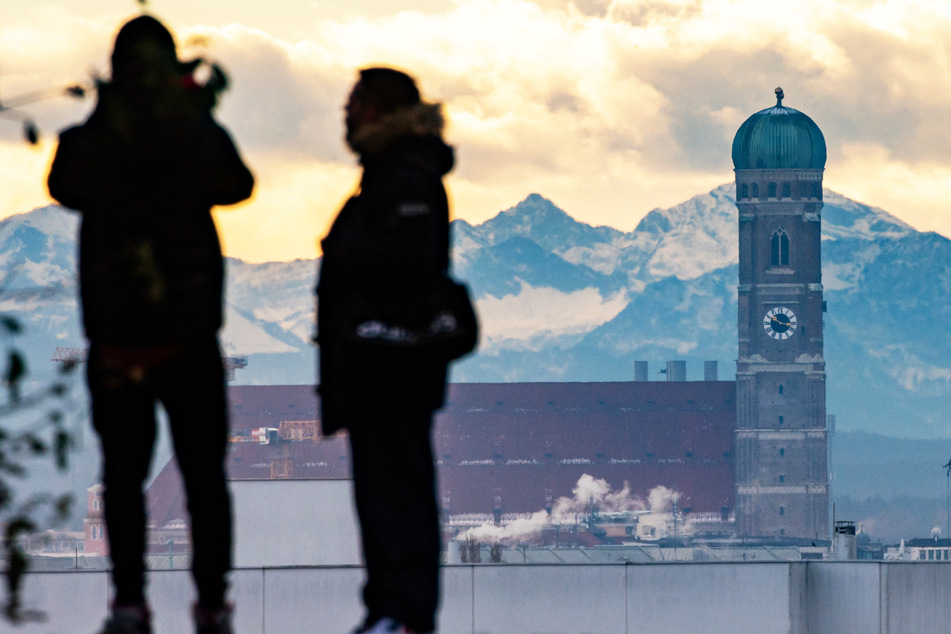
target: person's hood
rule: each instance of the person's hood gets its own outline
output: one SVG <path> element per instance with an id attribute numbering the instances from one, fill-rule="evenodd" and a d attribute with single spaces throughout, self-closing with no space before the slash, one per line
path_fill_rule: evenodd
<path id="1" fill-rule="evenodd" d="M 453 149 L 442 141 L 442 134 L 445 123 L 441 104 L 421 103 L 385 115 L 371 123 L 364 124 L 348 138 L 348 142 L 353 150 L 359 154 L 363 163 L 372 162 L 375 158 L 405 149 L 415 154 L 422 152 L 435 169 L 445 175 L 453 166 Z"/>

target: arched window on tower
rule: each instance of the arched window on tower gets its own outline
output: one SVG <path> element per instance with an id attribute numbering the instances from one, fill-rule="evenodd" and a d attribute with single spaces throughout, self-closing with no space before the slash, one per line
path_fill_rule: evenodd
<path id="1" fill-rule="evenodd" d="M 752 186 L 752 198 L 759 198 L 759 187 L 758 183 L 753 183 Z"/>
<path id="2" fill-rule="evenodd" d="M 782 198 L 791 198 L 791 184 L 785 181 L 782 186 Z"/>
<path id="3" fill-rule="evenodd" d="M 789 238 L 787 233 L 783 227 L 778 227 L 773 233 L 771 239 L 771 265 L 776 266 L 784 266 L 789 264 Z"/>
<path id="4" fill-rule="evenodd" d="M 740 198 L 745 199 L 749 198 L 749 185 L 745 183 L 743 183 L 741 189 L 741 194 Z"/>
<path id="5" fill-rule="evenodd" d="M 775 198 L 777 193 L 777 184 L 771 181 L 768 185 L 768 198 Z"/>

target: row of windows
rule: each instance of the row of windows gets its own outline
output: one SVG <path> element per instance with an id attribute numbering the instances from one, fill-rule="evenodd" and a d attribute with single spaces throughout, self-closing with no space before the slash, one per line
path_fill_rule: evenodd
<path id="1" fill-rule="evenodd" d="M 809 182 L 803 181 L 799 183 L 798 194 L 799 198 L 806 198 L 821 199 L 821 185 L 818 181 Z M 764 199 L 761 195 L 760 188 L 758 183 L 742 183 L 738 193 L 738 200 L 753 199 Z M 774 182 L 767 183 L 765 199 L 776 199 L 779 186 Z M 792 198 L 792 183 L 785 182 L 781 184 L 781 198 Z"/>

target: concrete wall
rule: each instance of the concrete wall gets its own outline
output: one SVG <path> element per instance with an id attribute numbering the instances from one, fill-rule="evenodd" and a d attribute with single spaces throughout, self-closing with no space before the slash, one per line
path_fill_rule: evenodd
<path id="1" fill-rule="evenodd" d="M 951 618 L 951 562 L 856 562 L 810 561 L 806 562 L 688 563 L 576 565 L 454 565 L 444 568 L 440 631 L 446 634 L 572 633 L 576 634 L 730 632 L 809 634 L 831 632 L 894 634 L 947 631 Z M 237 605 L 236 632 L 243 634 L 296 634 L 300 632 L 346 633 L 360 621 L 359 589 L 364 572 L 357 566 L 242 568 L 233 572 L 231 597 Z M 69 634 L 95 631 L 106 614 L 109 593 L 107 572 L 73 572 L 30 573 L 25 584 L 26 606 L 47 612 L 47 622 L 14 628 L 0 622 L 0 630 L 28 634 Z M 188 571 L 179 570 L 151 571 L 149 595 L 156 615 L 155 634 L 179 634 L 189 631 L 188 613 L 194 595 Z"/>
<path id="2" fill-rule="evenodd" d="M 235 521 L 234 532 L 234 561 L 236 567 L 327 566 L 361 565 L 362 561 L 359 539 L 359 531 L 352 502 L 352 479 L 333 480 L 238 480 L 230 481 Z"/>

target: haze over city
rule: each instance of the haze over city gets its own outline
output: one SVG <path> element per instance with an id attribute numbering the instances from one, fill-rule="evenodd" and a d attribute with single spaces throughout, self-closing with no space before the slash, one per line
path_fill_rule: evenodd
<path id="1" fill-rule="evenodd" d="M 219 111 L 259 178 L 256 198 L 242 207 L 217 214 L 227 254 L 252 261 L 312 258 L 333 213 L 357 182 L 357 165 L 342 143 L 342 105 L 358 68 L 376 63 L 401 66 L 417 74 L 426 98 L 444 102 L 449 121 L 448 140 L 458 147 L 458 167 L 448 179 L 456 217 L 479 223 L 537 190 L 584 222 L 631 230 L 650 209 L 669 207 L 733 179 L 729 148 L 735 130 L 750 113 L 774 105 L 773 88 L 784 87 L 787 106 L 807 112 L 825 132 L 829 154 L 824 183 L 840 194 L 886 210 L 918 229 L 951 234 L 951 218 L 941 212 L 951 192 L 951 144 L 945 120 L 951 83 L 946 37 L 951 21 L 949 5 L 923 0 L 800 2 L 793 15 L 785 5 L 747 1 L 527 0 L 275 1 L 267 3 L 193 3 L 182 0 L 153 0 L 147 8 L 174 28 L 186 58 L 201 55 L 223 63 L 233 81 Z M 133 0 L 43 0 L 0 7 L 0 101 L 37 90 L 89 82 L 92 74 L 108 75 L 108 55 L 116 28 L 140 8 Z M 36 148 L 25 145 L 16 122 L 0 122 L 0 218 L 50 204 L 43 177 L 55 146 L 56 130 L 86 117 L 95 99 L 58 98 L 35 104 L 22 111 L 34 117 L 44 135 Z"/>

